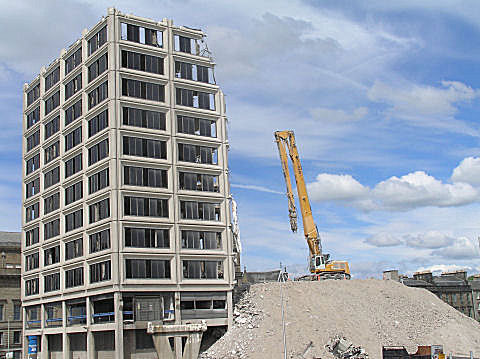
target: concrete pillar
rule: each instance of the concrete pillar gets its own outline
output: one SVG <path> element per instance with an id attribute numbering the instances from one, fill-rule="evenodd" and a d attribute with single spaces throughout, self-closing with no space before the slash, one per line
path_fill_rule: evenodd
<path id="1" fill-rule="evenodd" d="M 177 359 L 182 358 L 183 353 L 182 352 L 182 337 L 177 337 L 174 337 L 174 348 L 175 356 Z"/>
<path id="2" fill-rule="evenodd" d="M 91 329 L 88 329 L 87 334 L 87 359 L 95 359 L 96 357 L 95 343 L 95 339 L 92 331 L 89 330 Z"/>
<path id="3" fill-rule="evenodd" d="M 114 294 L 114 302 L 115 324 L 116 328 L 115 329 L 115 358 L 120 359 L 124 359 L 123 342 L 123 312 L 122 307 L 123 309 L 121 293 L 116 291 Z"/>
<path id="4" fill-rule="evenodd" d="M 233 300 L 233 291 L 227 291 L 227 304 L 228 322 L 228 329 L 231 329 L 233 325 L 233 305 L 234 307 Z"/>
<path id="5" fill-rule="evenodd" d="M 49 348 L 48 347 L 48 339 L 46 334 L 42 334 L 41 337 L 41 353 L 40 358 L 43 359 L 48 359 Z"/>
<path id="6" fill-rule="evenodd" d="M 70 338 L 64 329 L 64 331 L 62 336 L 63 354 L 63 359 L 69 359 L 71 358 L 70 347 Z"/>

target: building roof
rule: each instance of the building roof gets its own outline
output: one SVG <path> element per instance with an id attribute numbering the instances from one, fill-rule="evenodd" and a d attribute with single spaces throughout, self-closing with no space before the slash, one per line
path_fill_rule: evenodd
<path id="1" fill-rule="evenodd" d="M 468 285 L 465 280 L 458 278 L 454 276 L 443 276 L 439 277 L 434 277 L 433 280 L 435 285 L 438 286 L 468 286 Z"/>
<path id="2" fill-rule="evenodd" d="M 480 290 L 480 280 L 471 280 L 473 281 L 469 281 L 469 283 L 472 289 L 475 290 Z"/>
<path id="3" fill-rule="evenodd" d="M 0 247 L 12 247 L 10 246 L 19 247 L 20 249 L 21 241 L 21 232 L 12 232 L 0 231 Z"/>
<path id="4" fill-rule="evenodd" d="M 407 278 L 403 278 L 402 281 L 402 283 L 408 286 L 413 287 L 424 287 L 422 288 L 429 287 L 433 287 L 433 284 L 430 283 L 426 281 L 417 279 Z"/>

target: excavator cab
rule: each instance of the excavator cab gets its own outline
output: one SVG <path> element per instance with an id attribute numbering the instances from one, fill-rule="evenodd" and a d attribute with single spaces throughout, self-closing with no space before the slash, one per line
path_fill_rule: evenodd
<path id="1" fill-rule="evenodd" d="M 310 271 L 312 273 L 317 273 L 320 271 L 325 269 L 326 262 L 324 256 L 322 255 L 316 255 L 318 256 L 314 256 L 311 258 Z"/>

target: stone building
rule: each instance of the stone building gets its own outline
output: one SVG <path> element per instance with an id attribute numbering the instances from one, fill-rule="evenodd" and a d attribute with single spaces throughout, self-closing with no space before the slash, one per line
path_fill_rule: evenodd
<path id="1" fill-rule="evenodd" d="M 151 336 L 146 331 L 148 322 L 178 325 L 205 321 L 210 329 L 225 328 L 232 323 L 232 291 L 234 283 L 234 259 L 236 255 L 231 232 L 227 124 L 224 97 L 214 77 L 214 63 L 201 30 L 173 25 L 172 20 L 157 21 L 121 13 L 112 7 L 102 19 L 65 50 L 30 83 L 24 86 L 23 207 L 23 259 L 22 288 L 25 334 L 32 351 L 37 351 L 41 357 L 110 358 L 150 358 L 155 351 Z M 180 358 L 185 339 L 176 335 L 170 342 L 175 355 Z"/>
<path id="2" fill-rule="evenodd" d="M 22 342 L 21 294 L 20 292 L 21 260 L 20 250 L 21 236 L 21 232 L 0 232 L 0 358 L 5 358 L 8 352 L 13 353 L 13 358 L 21 358 Z"/>
<path id="3" fill-rule="evenodd" d="M 466 271 L 461 271 L 447 272 L 443 273 L 439 276 L 433 276 L 432 272 L 428 271 L 414 273 L 412 278 L 401 276 L 397 276 L 399 281 L 408 286 L 427 289 L 438 296 L 439 298 L 467 316 L 480 321 L 478 302 L 474 293 L 474 286 L 472 281 L 467 280 L 467 275 Z M 384 279 L 386 279 L 391 275 L 384 273 Z"/>

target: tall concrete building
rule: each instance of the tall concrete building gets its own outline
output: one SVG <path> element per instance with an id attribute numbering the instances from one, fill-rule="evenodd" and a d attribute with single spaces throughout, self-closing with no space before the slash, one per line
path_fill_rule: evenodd
<path id="1" fill-rule="evenodd" d="M 21 232 L 0 232 L 0 359 L 6 358 L 8 356 L 17 359 L 21 358 L 22 342 L 22 330 L 20 290 L 21 261 L 20 254 Z"/>
<path id="2" fill-rule="evenodd" d="M 171 20 L 154 21 L 109 9 L 107 16 L 66 49 L 29 84 L 24 86 L 22 293 L 24 317 L 24 351 L 43 358 L 150 358 L 155 351 L 151 336 L 146 331 L 148 322 L 178 325 L 206 321 L 209 329 L 231 325 L 235 250 L 231 230 L 228 171 L 228 143 L 224 96 L 215 81 L 213 61 L 201 30 L 175 26 Z M 179 358 L 186 343 L 185 337 L 169 338 L 172 350 Z"/>

